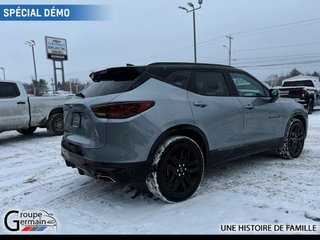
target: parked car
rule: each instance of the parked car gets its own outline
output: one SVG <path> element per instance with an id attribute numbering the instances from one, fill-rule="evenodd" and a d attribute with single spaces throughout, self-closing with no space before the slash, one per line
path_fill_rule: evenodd
<path id="1" fill-rule="evenodd" d="M 320 82 L 318 77 L 315 77 L 303 75 L 299 75 L 288 79 L 284 79 L 282 83 L 282 87 L 279 88 L 281 97 L 290 98 L 294 99 L 298 102 L 304 105 L 310 115 L 313 111 L 315 106 L 320 106 Z"/>
<path id="2" fill-rule="evenodd" d="M 47 128 L 48 132 L 54 135 L 62 135 L 64 126 L 63 123 L 63 104 L 72 97 L 71 96 L 63 97 L 30 97 L 28 96 L 22 83 L 11 81 L 0 81 L 0 132 L 11 130 L 16 130 L 20 133 L 26 135 L 32 134 L 38 127 Z"/>
<path id="3" fill-rule="evenodd" d="M 302 151 L 307 133 L 308 117 L 302 105 L 291 99 L 280 99 L 278 89 L 269 89 L 245 71 L 228 66 L 207 64 L 177 63 L 155 63 L 145 66 L 135 66 L 111 68 L 92 73 L 91 76 L 93 83 L 74 98 L 66 103 L 64 108 L 65 128 L 61 150 L 67 166 L 77 168 L 80 174 L 85 174 L 94 178 L 113 182 L 146 183 L 147 187 L 154 195 L 167 202 L 178 202 L 190 198 L 198 187 L 202 179 L 205 165 L 211 162 L 217 164 L 223 161 L 234 159 L 270 150 L 276 151 L 281 157 L 289 159 L 298 157 Z"/>

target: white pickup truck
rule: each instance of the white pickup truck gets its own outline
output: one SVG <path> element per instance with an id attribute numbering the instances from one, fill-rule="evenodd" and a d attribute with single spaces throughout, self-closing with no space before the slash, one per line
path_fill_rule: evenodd
<path id="1" fill-rule="evenodd" d="M 299 75 L 294 77 L 283 80 L 281 88 L 279 87 L 281 97 L 288 98 L 293 98 L 298 102 L 304 105 L 310 115 L 316 106 L 320 106 L 320 82 L 318 77 L 315 77 L 303 75 Z"/>
<path id="2" fill-rule="evenodd" d="M 0 132 L 11 130 L 16 130 L 20 133 L 25 135 L 32 134 L 38 127 L 42 128 L 46 127 L 49 133 L 53 135 L 62 135 L 64 130 L 63 119 L 63 104 L 72 97 L 72 95 L 68 96 L 40 97 L 30 97 L 28 96 L 22 83 L 10 81 L 0 81 Z"/>

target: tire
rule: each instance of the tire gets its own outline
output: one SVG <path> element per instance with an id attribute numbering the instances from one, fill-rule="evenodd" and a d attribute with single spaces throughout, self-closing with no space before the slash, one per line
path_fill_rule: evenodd
<path id="1" fill-rule="evenodd" d="M 300 120 L 298 119 L 292 119 L 289 123 L 281 146 L 278 150 L 278 155 L 282 158 L 286 159 L 290 159 L 299 157 L 302 151 L 304 146 L 305 136 L 305 130 L 304 126 Z"/>
<path id="2" fill-rule="evenodd" d="M 310 100 L 309 101 L 307 107 L 308 114 L 312 114 L 314 110 L 314 100 L 312 99 Z"/>
<path id="3" fill-rule="evenodd" d="M 26 135 L 30 135 L 34 133 L 36 131 L 37 127 L 32 127 L 25 129 L 20 129 L 16 131 L 19 132 L 21 134 Z"/>
<path id="4" fill-rule="evenodd" d="M 197 143 L 190 138 L 183 136 L 175 136 L 167 139 L 158 147 L 153 157 L 152 169 L 146 180 L 146 183 L 149 190 L 152 193 L 157 197 L 169 203 L 173 203 L 183 201 L 192 196 L 199 186 L 203 176 L 204 170 L 204 157 L 201 149 Z"/>
<path id="5" fill-rule="evenodd" d="M 58 113 L 50 115 L 49 119 L 47 123 L 47 131 L 52 135 L 63 135 L 64 130 L 63 113 Z"/>

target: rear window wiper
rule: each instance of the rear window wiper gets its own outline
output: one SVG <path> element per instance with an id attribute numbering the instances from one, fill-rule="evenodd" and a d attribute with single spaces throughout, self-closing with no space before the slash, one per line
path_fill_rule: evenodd
<path id="1" fill-rule="evenodd" d="M 81 91 L 80 93 L 76 93 L 76 96 L 83 98 L 85 98 L 85 96 Z"/>

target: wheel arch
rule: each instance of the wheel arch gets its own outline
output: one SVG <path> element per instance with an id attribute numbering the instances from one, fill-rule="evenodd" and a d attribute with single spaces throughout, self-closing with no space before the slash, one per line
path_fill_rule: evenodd
<path id="1" fill-rule="evenodd" d="M 49 119 L 51 115 L 58 113 L 62 113 L 63 115 L 63 107 L 58 107 L 53 109 L 49 112 L 49 113 L 47 117 L 47 121 Z"/>
<path id="2" fill-rule="evenodd" d="M 209 146 L 207 138 L 203 131 L 199 128 L 195 126 L 186 124 L 182 125 L 180 125 L 174 126 L 168 129 L 161 134 L 153 144 L 150 151 L 149 150 L 148 158 L 148 162 L 152 164 L 153 156 L 159 145 L 162 142 L 169 137 L 179 135 L 188 137 L 195 141 L 200 147 L 204 155 L 205 164 L 208 160 L 209 156 Z"/>
<path id="3" fill-rule="evenodd" d="M 289 124 L 293 119 L 297 119 L 301 121 L 305 129 L 305 139 L 307 135 L 308 122 L 307 117 L 305 117 L 302 113 L 298 112 L 296 113 L 294 113 L 289 119 L 286 125 L 285 131 L 284 133 L 285 135 L 288 129 L 289 125 Z"/>
<path id="4" fill-rule="evenodd" d="M 296 113 L 298 114 L 294 114 L 291 118 L 290 121 L 295 118 L 296 119 L 297 119 L 301 121 L 303 125 L 305 130 L 305 135 L 307 132 L 307 126 L 308 128 L 307 124 L 307 120 L 302 114 Z"/>

